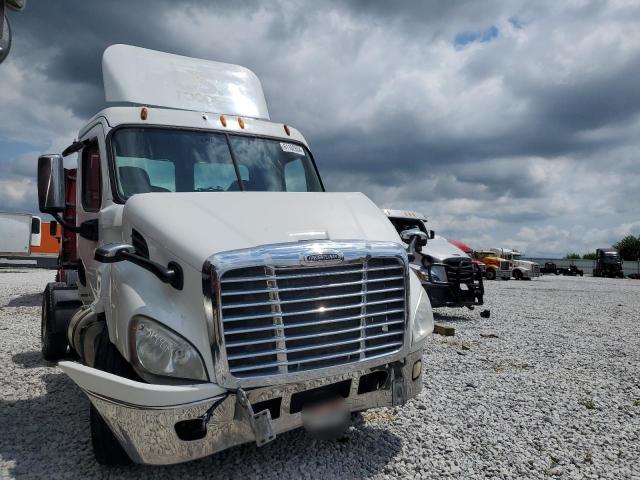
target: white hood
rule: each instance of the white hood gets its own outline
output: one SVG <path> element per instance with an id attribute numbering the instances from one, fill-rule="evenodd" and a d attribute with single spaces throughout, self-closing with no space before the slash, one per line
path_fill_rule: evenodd
<path id="1" fill-rule="evenodd" d="M 133 227 L 147 239 L 166 249 L 199 270 L 207 258 L 214 253 L 263 245 L 317 239 L 387 241 L 401 242 L 393 226 L 379 208 L 361 193 L 225 192 L 199 192 L 195 193 L 148 193 L 135 195 L 126 202 L 123 214 L 123 234 L 126 239 Z"/>
<path id="2" fill-rule="evenodd" d="M 428 240 L 427 246 L 422 248 L 422 255 L 428 255 L 439 261 L 454 257 L 469 257 L 466 253 L 451 243 L 443 237 L 437 235 L 432 239 Z"/>

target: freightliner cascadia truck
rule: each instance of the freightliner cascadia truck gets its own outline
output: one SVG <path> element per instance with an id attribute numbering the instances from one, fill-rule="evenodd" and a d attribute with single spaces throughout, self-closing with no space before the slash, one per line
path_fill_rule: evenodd
<path id="1" fill-rule="evenodd" d="M 80 131 L 77 139 L 61 154 L 42 155 L 38 162 L 39 206 L 64 226 L 62 256 L 56 282 L 47 285 L 43 298 L 42 349 L 44 358 L 53 361 L 82 389 L 91 402 L 89 417 L 94 454 L 100 464 L 172 464 L 199 458 L 248 441 L 262 446 L 282 432 L 301 427 L 321 436 L 345 429 L 354 411 L 402 405 L 422 390 L 422 348 L 433 327 L 432 305 L 408 263 L 413 250 L 427 240 L 420 230 L 401 232 L 408 248 L 381 210 L 361 193 L 326 193 L 305 138 L 293 127 L 270 120 L 260 81 L 252 72 L 240 66 L 190 58 L 117 44 L 105 51 L 102 64 L 106 101 L 118 103 L 97 113 Z M 70 162 L 64 169 L 63 158 L 77 153 L 77 171 Z"/>

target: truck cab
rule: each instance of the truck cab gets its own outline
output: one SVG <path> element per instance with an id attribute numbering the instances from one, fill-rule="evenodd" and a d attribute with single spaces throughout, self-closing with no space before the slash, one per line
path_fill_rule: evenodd
<path id="1" fill-rule="evenodd" d="M 168 54 L 119 44 L 104 51 L 103 68 L 106 101 L 119 103 L 97 113 L 80 131 L 77 139 L 61 154 L 42 155 L 38 162 L 39 209 L 54 216 L 63 227 L 63 240 L 72 235 L 76 244 L 63 257 L 57 283 L 46 285 L 42 318 L 42 352 L 46 360 L 61 360 L 58 365 L 87 395 L 91 403 L 89 419 L 94 455 L 101 464 L 172 464 L 200 458 L 241 443 L 254 442 L 259 446 L 274 440 L 278 434 L 301 426 L 320 436 L 345 429 L 351 413 L 374 407 L 400 406 L 422 389 L 422 350 L 433 325 L 431 305 L 408 261 L 411 254 L 383 213 L 361 193 L 327 193 L 304 135 L 289 125 L 271 121 L 258 77 L 245 67 Z M 77 153 L 77 171 L 63 168 L 63 158 Z"/>
<path id="2" fill-rule="evenodd" d="M 511 270 L 509 261 L 501 258 L 492 250 L 475 250 L 472 257 L 485 265 L 484 275 L 487 280 L 495 280 L 498 278 L 505 280 L 509 280 L 511 277 Z"/>
<path id="3" fill-rule="evenodd" d="M 472 307 L 483 304 L 484 287 L 481 272 L 474 269 L 471 258 L 445 238 L 437 235 L 426 227 L 427 218 L 423 215 L 414 211 L 390 209 L 382 209 L 401 236 L 403 232 L 413 229 L 421 230 L 427 237 L 427 241 L 415 252 L 411 261 L 411 267 L 416 273 L 428 295 L 433 308 L 446 307 Z"/>
<path id="4" fill-rule="evenodd" d="M 619 252 L 614 248 L 610 247 L 608 248 L 598 248 L 596 251 L 596 257 L 594 262 L 593 277 L 601 277 L 624 278 L 623 266 L 622 259 Z"/>
<path id="5" fill-rule="evenodd" d="M 522 260 L 522 255 L 520 251 L 504 248 L 497 248 L 492 249 L 495 254 L 501 258 L 508 261 L 510 268 L 512 277 L 517 280 L 529 280 L 541 276 L 540 265 L 534 262 Z"/>

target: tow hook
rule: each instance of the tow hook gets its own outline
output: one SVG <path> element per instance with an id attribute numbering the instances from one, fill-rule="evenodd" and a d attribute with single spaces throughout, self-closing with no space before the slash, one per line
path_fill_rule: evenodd
<path id="1" fill-rule="evenodd" d="M 403 378 L 401 367 L 391 369 L 391 378 L 392 400 L 392 406 L 400 406 L 405 404 L 407 400 L 407 386 L 404 377 Z"/>
<path id="2" fill-rule="evenodd" d="M 236 392 L 236 401 L 235 418 L 249 424 L 254 434 L 257 446 L 262 446 L 270 442 L 276 438 L 273 428 L 270 410 L 266 409 L 259 412 L 255 413 L 244 390 L 239 388 Z"/>

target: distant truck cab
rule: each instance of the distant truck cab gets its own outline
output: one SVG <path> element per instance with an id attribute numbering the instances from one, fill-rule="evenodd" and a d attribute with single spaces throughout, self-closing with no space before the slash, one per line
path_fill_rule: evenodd
<path id="1" fill-rule="evenodd" d="M 409 264 L 407 247 L 382 212 L 362 193 L 326 193 L 305 138 L 290 125 L 270 121 L 260 81 L 251 71 L 239 66 L 184 57 L 117 44 L 104 51 L 103 74 L 107 101 L 135 105 L 106 108 L 89 120 L 63 154 L 42 155 L 38 162 L 39 209 L 55 216 L 63 228 L 59 281 L 46 285 L 42 315 L 42 354 L 48 360 L 61 360 L 70 350 L 78 361 L 60 361 L 59 366 L 89 397 L 92 446 L 98 463 L 172 464 L 199 458 L 248 441 L 262 446 L 283 432 L 302 426 L 323 436 L 344 430 L 352 412 L 378 407 L 399 406 L 422 391 L 422 349 L 434 323 L 430 302 Z M 63 169 L 63 157 L 78 153 L 77 169 Z M 402 235 L 414 246 L 424 234 L 410 230 Z"/>
<path id="2" fill-rule="evenodd" d="M 472 307 L 483 304 L 484 287 L 481 272 L 473 268 L 471 257 L 444 238 L 427 229 L 426 224 L 427 220 L 425 216 L 415 211 L 382 209 L 399 233 L 413 229 L 423 232 L 427 237 L 427 242 L 415 251 L 411 266 L 416 273 L 428 295 L 433 308 L 446 307 Z"/>
<path id="3" fill-rule="evenodd" d="M 622 259 L 618 251 L 613 248 L 598 248 L 596 251 L 596 256 L 594 263 L 593 276 L 597 277 L 624 278 L 623 265 Z"/>
<path id="4" fill-rule="evenodd" d="M 496 255 L 503 259 L 508 261 L 512 277 L 517 280 L 529 280 L 541 276 L 540 265 L 534 262 L 522 260 L 522 255 L 519 251 L 505 248 L 497 248 L 492 250 Z"/>
<path id="5" fill-rule="evenodd" d="M 509 261 L 501 258 L 492 250 L 477 250 L 473 252 L 473 258 L 478 261 L 483 263 L 485 267 L 484 275 L 487 280 L 495 280 L 498 278 L 505 280 L 509 280 L 511 277 L 511 270 Z"/>

